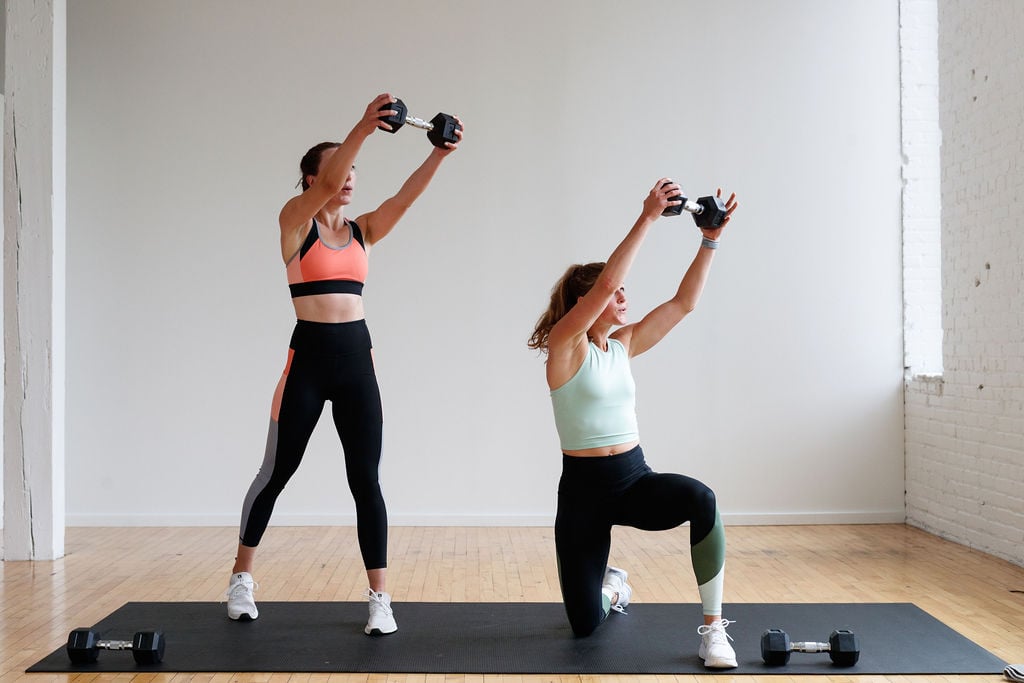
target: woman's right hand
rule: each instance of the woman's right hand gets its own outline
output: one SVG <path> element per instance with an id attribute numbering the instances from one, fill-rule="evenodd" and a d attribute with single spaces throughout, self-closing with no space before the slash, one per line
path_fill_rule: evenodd
<path id="1" fill-rule="evenodd" d="M 382 93 L 376 97 L 373 101 L 368 104 L 362 118 L 356 127 L 364 131 L 367 136 L 378 128 L 389 131 L 393 129 L 389 123 L 384 122 L 382 118 L 397 113 L 395 110 L 381 108 L 396 101 L 395 97 L 388 93 Z"/>
<path id="2" fill-rule="evenodd" d="M 668 178 L 660 178 L 644 200 L 643 209 L 643 216 L 653 220 L 659 218 L 664 210 L 670 206 L 678 204 L 682 193 L 680 186 Z"/>

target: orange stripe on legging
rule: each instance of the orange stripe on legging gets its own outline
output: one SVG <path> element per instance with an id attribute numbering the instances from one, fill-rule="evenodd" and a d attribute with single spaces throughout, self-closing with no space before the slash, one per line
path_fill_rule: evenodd
<path id="1" fill-rule="evenodd" d="M 284 370 L 275 390 L 272 402 L 271 415 L 271 419 L 276 422 L 279 418 L 279 414 L 283 395 L 284 388 L 292 362 L 294 354 L 294 349 L 289 348 L 286 364 Z"/>

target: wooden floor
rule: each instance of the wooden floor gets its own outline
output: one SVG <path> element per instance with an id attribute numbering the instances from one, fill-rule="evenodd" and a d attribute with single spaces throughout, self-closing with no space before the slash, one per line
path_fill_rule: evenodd
<path id="1" fill-rule="evenodd" d="M 781 683 L 798 680 L 816 683 L 848 681 L 998 681 L 998 676 L 710 676 L 592 676 L 216 674 L 104 674 L 74 675 L 24 674 L 25 669 L 64 643 L 71 628 L 93 624 L 127 601 L 219 601 L 222 597 L 232 562 L 235 528 L 70 528 L 67 533 L 65 558 L 50 562 L 4 562 L 0 593 L 0 682 L 42 683 L 52 681 L 281 682 L 367 682 L 438 683 L 445 681 L 492 683 L 607 680 L 621 682 L 759 681 Z M 1024 569 L 902 525 L 728 527 L 726 617 L 729 602 L 912 602 L 1009 663 L 1024 662 Z M 401 623 L 400 601 L 560 601 L 551 528 L 391 528 L 391 589 Z M 274 527 L 266 535 L 257 560 L 258 600 L 358 601 L 366 586 L 352 527 Z M 699 602 L 688 560 L 687 528 L 653 534 L 615 527 L 611 563 L 628 568 L 636 602 Z"/>

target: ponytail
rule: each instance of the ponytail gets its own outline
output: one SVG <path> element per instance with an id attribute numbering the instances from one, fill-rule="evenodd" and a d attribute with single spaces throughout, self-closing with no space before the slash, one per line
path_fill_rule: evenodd
<path id="1" fill-rule="evenodd" d="M 548 353 L 548 337 L 555 324 L 569 312 L 573 305 L 593 287 L 605 266 L 604 261 L 570 266 L 552 289 L 549 305 L 547 309 L 538 320 L 527 345 L 544 353 Z"/>

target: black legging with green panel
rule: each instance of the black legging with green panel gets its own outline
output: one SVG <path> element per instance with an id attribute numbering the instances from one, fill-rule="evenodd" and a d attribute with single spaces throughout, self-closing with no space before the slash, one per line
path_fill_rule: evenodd
<path id="1" fill-rule="evenodd" d="M 718 511 L 714 492 L 698 480 L 680 474 L 656 473 L 646 463 L 640 445 L 627 452 L 607 457 L 580 457 L 563 455 L 563 469 L 558 490 L 558 504 L 555 525 L 555 539 L 559 576 L 565 607 L 572 630 L 578 636 L 590 635 L 608 615 L 609 605 L 602 595 L 601 589 L 609 555 L 612 525 L 619 525 L 654 531 L 672 529 L 690 521 L 691 558 L 706 615 L 720 615 L 725 551 L 725 535 Z"/>

